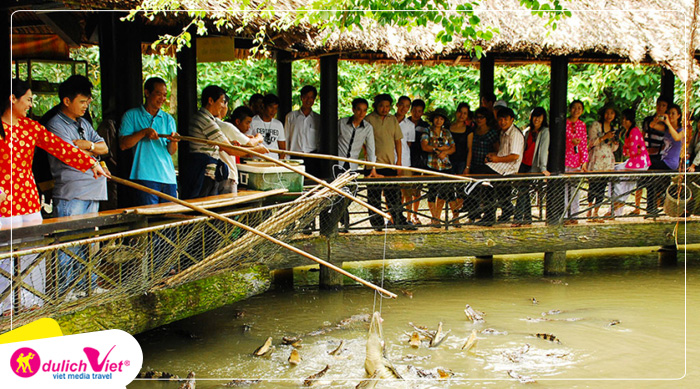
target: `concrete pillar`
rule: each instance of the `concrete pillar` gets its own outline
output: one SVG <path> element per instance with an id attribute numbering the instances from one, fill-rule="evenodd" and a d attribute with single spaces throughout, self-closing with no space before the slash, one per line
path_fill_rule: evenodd
<path id="1" fill-rule="evenodd" d="M 672 102 L 674 97 L 675 77 L 673 72 L 665 68 L 662 69 L 661 86 L 661 91 L 660 95 L 667 98 Z"/>
<path id="2" fill-rule="evenodd" d="M 337 155 L 338 151 L 337 125 L 338 119 L 338 55 L 327 55 L 320 58 L 320 85 L 319 96 L 321 100 L 320 109 L 321 122 L 320 141 L 320 153 L 332 155 Z M 319 164 L 324 163 L 324 170 L 323 178 L 327 178 L 332 177 L 332 161 L 325 161 L 319 160 Z"/>
<path id="3" fill-rule="evenodd" d="M 566 251 L 556 251 L 554 252 L 546 252 L 544 258 L 544 275 L 561 275 L 566 274 Z"/>
<path id="4" fill-rule="evenodd" d="M 474 274 L 476 278 L 493 278 L 493 255 L 487 255 L 485 256 L 477 256 L 474 262 Z"/>
<path id="5" fill-rule="evenodd" d="M 550 115 L 550 135 L 549 158 L 547 168 L 554 175 L 562 174 L 565 170 L 564 162 L 565 156 L 567 104 L 568 58 L 561 56 L 551 58 Z M 547 186 L 547 224 L 559 224 L 564 211 L 564 184 L 562 180 L 551 180 Z"/>
<path id="6" fill-rule="evenodd" d="M 319 288 L 324 289 L 328 289 L 332 290 L 341 289 L 343 286 L 343 282 L 344 276 L 332 270 L 325 266 L 320 265 L 319 284 Z M 338 267 L 342 268 L 343 262 L 332 261 L 331 244 L 331 240 L 327 238 L 327 251 L 328 255 L 326 260 L 330 263 Z"/>
<path id="7" fill-rule="evenodd" d="M 494 58 L 491 54 L 491 56 L 483 56 L 480 60 L 480 96 L 487 94 L 494 93 L 494 81 L 495 65 Z"/>
<path id="8" fill-rule="evenodd" d="M 276 52 L 277 80 L 277 91 L 280 102 L 278 110 L 278 119 L 284 123 L 285 118 L 288 113 L 291 112 L 293 104 L 292 77 L 292 65 L 290 53 L 280 50 Z"/>
<path id="9" fill-rule="evenodd" d="M 677 247 L 672 245 L 670 246 L 665 246 L 661 247 L 658 251 L 659 255 L 659 265 L 662 267 L 673 267 L 677 266 L 678 259 L 677 258 Z"/>
<path id="10" fill-rule="evenodd" d="M 190 32 L 191 36 L 190 47 L 184 47 L 177 53 L 176 57 L 178 65 L 177 76 L 177 127 L 178 133 L 185 136 L 189 135 L 189 122 L 191 117 L 198 109 L 197 83 L 196 30 L 191 27 Z M 189 158 L 189 147 L 188 142 L 181 142 L 178 146 L 178 163 L 180 167 L 185 166 Z"/>

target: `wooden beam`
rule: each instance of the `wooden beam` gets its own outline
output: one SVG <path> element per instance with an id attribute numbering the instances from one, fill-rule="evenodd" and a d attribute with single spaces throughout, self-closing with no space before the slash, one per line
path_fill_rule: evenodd
<path id="1" fill-rule="evenodd" d="M 277 51 L 276 54 L 277 78 L 277 91 L 280 102 L 278 113 L 278 119 L 284 124 L 286 116 L 292 109 L 293 104 L 292 95 L 292 64 L 289 60 L 291 57 L 289 53 L 285 51 Z M 288 138 L 287 143 L 289 144 L 290 140 Z"/>
<path id="2" fill-rule="evenodd" d="M 494 93 L 494 56 L 490 55 L 491 56 L 485 56 L 480 59 L 480 96 L 484 96 L 486 94 L 490 94 Z"/>
<path id="3" fill-rule="evenodd" d="M 77 17 L 73 12 L 63 12 L 41 11 L 37 11 L 36 16 L 44 23 L 48 26 L 64 41 L 70 46 L 75 47 L 81 46 L 82 38 L 82 33 L 81 26 Z"/>
<path id="4" fill-rule="evenodd" d="M 0 230 L 0 241 L 6 242 L 10 242 L 10 232 L 12 232 L 12 239 L 18 239 L 36 237 L 51 234 L 55 234 L 61 231 L 76 231 L 84 229 L 93 229 L 97 227 L 112 226 L 122 224 L 131 224 L 141 220 L 146 220 L 145 216 L 129 213 L 113 211 L 109 211 L 98 215 L 80 215 L 80 217 L 67 217 L 46 219 L 41 224 L 17 227 L 11 230 L 8 228 Z"/>
<path id="5" fill-rule="evenodd" d="M 177 78 L 177 85 L 170 86 L 171 93 L 177 93 L 177 113 L 178 117 L 177 124 L 178 133 L 185 136 L 189 135 L 189 123 L 192 116 L 198 109 L 197 82 L 197 60 L 196 56 L 197 48 L 196 29 L 192 26 L 189 31 L 191 35 L 190 47 L 183 47 L 176 55 L 178 65 Z M 189 157 L 189 144 L 180 144 L 178 147 L 178 162 L 180 167 L 184 166 L 188 163 Z"/>
<path id="6" fill-rule="evenodd" d="M 320 87 L 319 96 L 321 100 L 321 129 L 320 133 L 321 139 L 320 153 L 324 154 L 337 155 L 338 151 L 337 123 L 338 119 L 338 55 L 322 56 L 320 62 L 321 73 L 320 76 Z M 325 162 L 325 178 L 332 176 L 331 167 L 333 162 Z"/>
<path id="7" fill-rule="evenodd" d="M 670 220 L 662 222 L 615 222 L 594 225 L 584 224 L 564 227 L 558 226 L 542 226 L 515 228 L 509 226 L 486 228 L 465 228 L 442 231 L 420 229 L 415 232 L 389 232 L 386 241 L 386 259 L 413 258 L 479 256 L 550 252 L 602 248 L 629 247 L 664 246 L 676 243 L 673 235 L 676 225 L 675 221 Z M 321 236 L 299 238 L 289 242 L 315 255 L 326 255 L 329 245 L 334 261 L 347 262 L 381 259 L 384 253 L 384 233 L 378 234 L 371 232 L 355 232 L 339 235 L 331 239 Z M 688 221 L 687 230 L 679 229 L 678 241 L 690 244 L 700 243 L 700 221 Z M 270 263 L 275 268 L 283 268 L 303 265 L 309 262 L 300 256 L 280 252 Z M 358 255 L 357 247 L 362 247 L 362 254 Z"/>
<path id="8" fill-rule="evenodd" d="M 140 32 L 141 22 L 123 22 L 119 19 L 128 14 L 125 12 L 99 12 L 98 16 L 98 32 L 100 56 L 100 65 L 103 119 L 112 119 L 119 125 L 122 116 L 129 109 L 137 107 L 143 103 L 143 79 Z M 112 151 L 116 152 L 117 170 L 111 173 L 121 176 L 130 176 L 133 154 L 132 150 L 123 151 L 115 144 Z M 133 196 L 129 188 L 119 187 L 117 191 L 117 203 L 119 207 L 126 207 L 132 205 Z"/>
<path id="9" fill-rule="evenodd" d="M 565 170 L 566 123 L 567 111 L 568 62 L 568 60 L 566 56 L 552 58 L 551 65 L 550 90 L 550 124 L 549 128 L 550 136 L 549 156 L 547 168 L 552 174 L 562 174 Z M 551 224 L 556 224 L 561 222 L 561 217 L 564 213 L 564 202 L 552 202 L 548 203 L 547 216 L 547 222 Z M 564 192 L 565 186 L 563 180 L 555 180 L 551 184 L 547 186 L 547 198 L 552 199 L 559 199 L 564 198 Z"/>
<path id="10" fill-rule="evenodd" d="M 667 98 L 669 101 L 673 101 L 674 97 L 675 81 L 675 77 L 672 71 L 665 68 L 662 69 L 661 86 L 661 91 L 660 96 Z"/>
<path id="11" fill-rule="evenodd" d="M 11 46 L 11 38 L 8 29 L 5 29 L 0 35 L 0 76 L 6 82 L 12 78 L 12 69 Z M 5 22 L 6 26 L 10 26 L 10 12 L 3 10 L 0 16 Z M 9 240 L 3 240 L 6 242 Z"/>

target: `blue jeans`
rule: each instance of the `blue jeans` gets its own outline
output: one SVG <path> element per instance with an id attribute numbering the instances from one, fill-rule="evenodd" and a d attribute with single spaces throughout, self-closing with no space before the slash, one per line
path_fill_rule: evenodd
<path id="1" fill-rule="evenodd" d="M 145 180 L 135 180 L 135 182 L 149 188 L 169 195 L 173 197 L 177 197 L 177 184 L 168 184 Z M 136 190 L 136 205 L 148 205 L 162 203 L 168 202 L 167 201 L 155 195 L 151 194 L 142 191 Z"/>
<path id="2" fill-rule="evenodd" d="M 58 256 L 59 266 L 59 293 L 62 294 L 74 283 L 77 276 L 84 270 L 85 266 L 81 263 L 65 253 L 59 252 Z M 57 217 L 71 216 L 98 212 L 99 208 L 99 201 L 83 200 L 75 199 L 71 200 L 55 199 L 56 203 L 55 208 Z M 88 262 L 87 247 L 82 246 L 72 247 L 67 249 L 75 255 Z M 86 290 L 86 285 L 85 278 L 82 278 L 77 284 L 78 290 Z M 93 273 L 90 278 L 91 280 L 91 288 L 97 287 L 97 275 Z"/>

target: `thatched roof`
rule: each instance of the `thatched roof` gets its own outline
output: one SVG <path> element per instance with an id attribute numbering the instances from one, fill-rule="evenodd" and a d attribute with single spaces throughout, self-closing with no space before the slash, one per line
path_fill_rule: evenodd
<path id="1" fill-rule="evenodd" d="M 482 46 L 486 54 L 497 58 L 520 61 L 546 60 L 554 55 L 568 55 L 574 61 L 629 61 L 635 63 L 653 63 L 669 68 L 682 79 L 687 77 L 685 48 L 689 33 L 693 4 L 693 0 L 590 0 L 562 1 L 563 6 L 572 12 L 572 16 L 559 21 L 555 31 L 545 26 L 546 20 L 531 13 L 519 5 L 519 0 L 483 0 L 475 12 L 481 19 L 483 25 L 497 28 L 500 32 L 489 41 L 473 42 Z M 413 61 L 470 59 L 473 54 L 464 49 L 463 40 L 457 39 L 446 47 L 436 42 L 435 37 L 442 27 L 430 23 L 425 27 L 414 27 L 411 31 L 395 26 L 378 26 L 372 21 L 364 19 L 362 29 L 358 28 L 348 31 L 320 31 L 314 26 L 302 23 L 278 34 L 268 28 L 269 47 L 291 52 L 297 58 L 336 53 L 343 59 Z M 228 17 L 233 27 L 222 33 L 240 36 L 251 36 L 262 27 L 271 26 L 272 20 L 248 13 L 226 13 L 226 9 L 238 9 L 236 0 L 181 0 L 182 8 L 207 9 L 208 18 Z M 68 8 L 87 9 L 129 9 L 140 0 L 62 0 Z M 279 14 L 288 10 L 295 10 L 306 3 L 302 0 L 279 0 L 273 3 Z M 157 19 L 154 24 L 171 26 L 186 17 L 185 13 Z M 234 31 L 243 24 L 242 33 Z M 149 0 L 144 0 L 142 4 L 149 5 Z M 695 49 L 700 48 L 700 43 L 695 43 Z M 464 0 L 453 0 L 458 3 Z"/>
<path id="2" fill-rule="evenodd" d="M 494 35 L 492 40 L 475 42 L 483 47 L 487 55 L 518 57 L 545 58 L 557 55 L 594 58 L 607 58 L 621 57 L 635 63 L 652 62 L 669 68 L 682 78 L 686 75 L 685 51 L 692 13 L 692 0 L 585 0 L 565 2 L 565 7 L 572 11 L 572 16 L 558 21 L 558 28 L 553 31 L 545 26 L 545 20 L 520 7 L 518 0 L 489 0 L 482 2 L 475 12 L 481 19 L 483 25 L 498 28 L 501 33 Z M 459 55 L 470 55 L 464 49 L 463 40 L 458 39 L 447 47 L 435 42 L 435 35 L 441 30 L 440 26 L 415 27 L 411 32 L 391 26 L 379 27 L 367 22 L 364 29 L 343 32 L 333 31 L 319 38 L 302 42 L 309 51 L 319 53 L 329 51 L 350 52 L 361 51 L 380 52 L 399 61 L 412 57 L 428 59 L 438 56 L 455 58 Z"/>

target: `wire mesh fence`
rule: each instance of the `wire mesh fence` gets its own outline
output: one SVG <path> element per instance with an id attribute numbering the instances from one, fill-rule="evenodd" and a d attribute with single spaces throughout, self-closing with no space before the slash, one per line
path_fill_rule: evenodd
<path id="1" fill-rule="evenodd" d="M 267 263 L 281 247 L 255 234 L 223 221 L 206 217 L 197 218 L 120 233 L 110 234 L 53 245 L 0 253 L 0 306 L 2 310 L 0 321 L 0 333 L 42 317 L 55 316 L 88 306 L 113 302 L 163 287 L 172 287 L 204 278 L 222 271 L 232 270 L 250 263 Z M 311 223 L 319 210 L 330 208 L 341 197 L 327 188 L 316 187 L 293 201 L 259 208 L 230 212 L 223 215 L 282 241 L 288 241 L 303 228 Z M 345 174 L 330 185 L 341 189 L 351 177 Z"/>
<path id="2" fill-rule="evenodd" d="M 486 227 L 497 225 L 520 226 L 542 223 L 553 224 L 604 223 L 608 221 L 688 216 L 700 213 L 700 200 L 693 201 L 700 196 L 700 175 L 696 173 L 681 174 L 670 172 L 644 172 L 640 173 L 613 173 L 565 175 L 548 177 L 520 175 L 507 177 L 478 177 L 476 181 L 467 183 L 430 177 L 364 180 L 357 181 L 352 187 L 355 194 L 373 204 L 381 197 L 383 208 L 392 213 L 392 220 L 387 224 L 357 204 L 350 204 L 347 212 L 341 220 L 340 232 L 359 230 L 393 228 L 400 230 L 419 230 L 425 228 L 459 228 L 467 226 Z M 678 190 L 679 179 L 682 191 Z"/>

